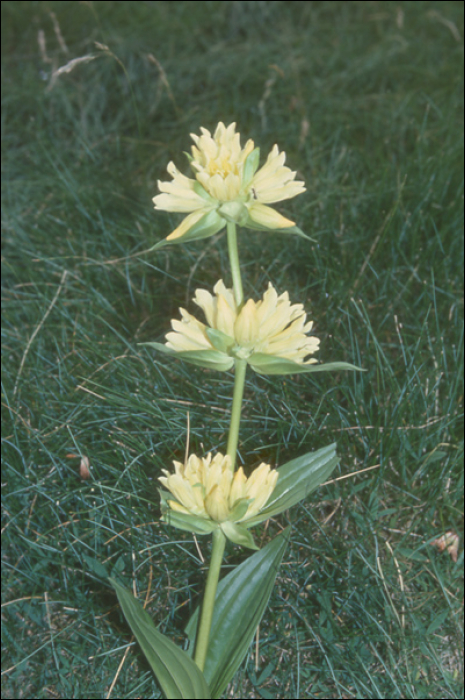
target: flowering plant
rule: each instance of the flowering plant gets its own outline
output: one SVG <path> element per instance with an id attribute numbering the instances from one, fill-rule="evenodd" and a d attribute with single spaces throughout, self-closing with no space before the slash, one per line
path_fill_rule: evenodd
<path id="1" fill-rule="evenodd" d="M 145 343 L 157 350 L 187 362 L 218 371 L 234 370 L 234 385 L 229 434 L 225 454 L 187 455 L 184 463 L 174 461 L 174 472 L 164 468 L 159 478 L 162 519 L 167 525 L 201 535 L 212 535 L 213 545 L 202 605 L 195 611 L 186 627 L 190 647 L 185 652 L 159 631 L 146 611 L 117 581 L 110 579 L 128 623 L 152 667 L 167 698 L 220 698 L 242 661 L 266 607 L 291 532 L 289 527 L 259 550 L 249 529 L 302 501 L 327 478 L 338 463 L 334 444 L 301 456 L 275 468 L 263 462 L 247 476 L 242 466 L 235 469 L 245 377 L 248 365 L 259 374 L 290 374 L 313 371 L 358 370 L 356 366 L 343 362 L 319 363 L 315 357 L 321 341 L 312 334 L 314 321 L 307 321 L 303 303 L 291 303 L 288 292 L 278 294 L 271 282 L 260 300 L 244 300 L 238 250 L 237 225 L 247 228 L 305 235 L 294 223 L 268 205 L 305 193 L 304 183 L 285 164 L 285 154 L 274 145 L 264 165 L 259 169 L 259 150 L 250 139 L 242 149 L 234 122 L 227 127 L 221 121 L 213 133 L 202 127 L 200 136 L 192 135 L 194 142 L 190 164 L 195 178 L 185 177 L 171 161 L 167 167 L 173 182 L 158 182 L 161 194 L 154 197 L 155 208 L 187 214 L 178 227 L 154 247 L 209 237 L 226 228 L 232 281 L 232 288 L 219 279 L 212 291 L 196 289 L 194 302 L 204 313 L 206 324 L 184 309 L 180 309 L 181 319 L 173 319 L 165 343 Z M 226 540 L 255 551 L 219 582 L 219 578 Z"/>

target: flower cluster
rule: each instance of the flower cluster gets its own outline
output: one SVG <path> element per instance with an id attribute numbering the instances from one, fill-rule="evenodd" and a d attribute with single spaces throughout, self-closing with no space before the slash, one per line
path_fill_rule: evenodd
<path id="1" fill-rule="evenodd" d="M 165 476 L 159 478 L 160 482 L 172 493 L 176 500 L 167 500 L 168 504 L 172 510 L 186 514 L 190 514 L 222 523 L 226 521 L 237 522 L 245 522 L 260 511 L 269 499 L 278 479 L 278 472 L 270 468 L 270 465 L 263 463 L 253 471 L 250 477 L 246 477 L 241 466 L 234 474 L 231 468 L 231 460 L 228 455 L 216 454 L 213 459 L 210 452 L 205 458 L 199 458 L 192 454 L 184 464 L 174 461 L 175 474 L 162 470 Z"/>
<path id="2" fill-rule="evenodd" d="M 313 321 L 306 322 L 306 314 L 302 304 L 291 304 L 288 293 L 278 295 L 271 282 L 261 301 L 255 302 L 250 298 L 245 304 L 238 307 L 232 290 L 225 287 L 222 279 L 214 286 L 214 295 L 203 289 L 196 290 L 194 301 L 204 312 L 208 325 L 202 323 L 184 309 L 180 308 L 181 320 L 171 320 L 173 330 L 166 335 L 166 349 L 176 353 L 194 353 L 193 357 L 184 357 L 204 366 L 211 366 L 214 359 L 218 369 L 228 370 L 233 366 L 235 359 L 244 359 L 257 371 L 273 358 L 290 362 L 292 366 L 305 366 L 316 363 L 316 359 L 308 357 L 318 350 L 320 339 L 306 335 L 312 330 Z"/>
<path id="3" fill-rule="evenodd" d="M 233 222 L 252 229 L 265 230 L 284 230 L 301 234 L 295 223 L 274 210 L 269 204 L 292 198 L 305 191 L 304 181 L 295 181 L 296 173 L 284 165 L 285 153 L 279 151 L 278 146 L 274 145 L 263 167 L 258 169 L 260 153 L 250 138 L 243 149 L 240 144 L 240 134 L 235 132 L 235 122 L 226 127 L 221 121 L 212 135 L 208 130 L 202 127 L 200 136 L 190 134 L 194 142 L 190 163 L 195 179 L 187 177 L 178 170 L 173 162 L 169 163 L 167 169 L 172 178 L 171 182 L 157 182 L 161 193 L 153 198 L 155 209 L 188 214 L 177 228 L 169 234 L 166 241 L 192 240 L 211 236 L 223 229 L 228 222 Z"/>

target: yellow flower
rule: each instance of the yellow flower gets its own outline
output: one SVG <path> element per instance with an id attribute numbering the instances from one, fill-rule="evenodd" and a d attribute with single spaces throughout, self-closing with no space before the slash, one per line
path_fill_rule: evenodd
<path id="1" fill-rule="evenodd" d="M 296 173 L 284 165 L 285 153 L 279 151 L 278 146 L 274 145 L 263 167 L 257 170 L 259 163 L 259 149 L 254 147 L 254 142 L 249 139 L 243 149 L 240 145 L 240 134 L 235 132 L 235 122 L 227 127 L 220 121 L 213 135 L 201 126 L 201 135 L 190 134 L 194 142 L 190 164 L 196 179 L 185 177 L 171 161 L 166 169 L 173 179 L 170 183 L 158 181 L 158 186 L 161 193 L 153 198 L 155 209 L 189 214 L 168 237 L 166 241 L 181 240 L 191 240 L 211 236 L 219 231 L 229 222 L 234 222 L 246 227 L 259 230 L 280 229 L 302 234 L 292 221 L 275 211 L 269 204 L 291 198 L 305 191 L 304 182 L 295 180 Z"/>
<path id="2" fill-rule="evenodd" d="M 313 327 L 313 321 L 306 322 L 306 314 L 302 304 L 291 304 L 288 293 L 284 292 L 279 297 L 271 282 L 261 301 L 255 302 L 250 298 L 241 308 L 237 306 L 233 291 L 226 288 L 221 279 L 214 287 L 214 296 L 206 290 L 200 289 L 196 290 L 194 301 L 204 312 L 208 325 L 199 321 L 184 309 L 180 309 L 182 320 L 171 320 L 173 331 L 166 335 L 166 348 L 173 352 L 195 352 L 195 360 L 201 359 L 201 353 L 214 351 L 215 357 L 224 364 L 223 369 L 228 369 L 233 366 L 234 358 L 245 359 L 252 367 L 260 361 L 266 365 L 266 356 L 284 361 L 291 361 L 285 366 L 292 369 L 317 363 L 314 358 L 305 359 L 318 351 L 319 338 L 307 335 Z"/>
<path id="3" fill-rule="evenodd" d="M 275 487 L 278 477 L 278 472 L 270 468 L 270 465 L 263 463 L 253 471 L 249 479 L 245 476 L 241 466 L 233 475 L 230 456 L 217 453 L 213 459 L 210 452 L 206 457 L 200 458 L 192 454 L 185 465 L 174 460 L 175 474 L 163 469 L 165 476 L 158 478 L 176 500 L 167 499 L 167 503 L 172 510 L 178 513 L 188 514 L 214 521 L 218 523 L 233 522 L 246 524 L 247 520 L 258 513 L 264 507 Z"/>

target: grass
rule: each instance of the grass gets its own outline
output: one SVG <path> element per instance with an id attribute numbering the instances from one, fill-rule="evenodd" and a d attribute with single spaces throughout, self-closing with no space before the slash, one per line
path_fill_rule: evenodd
<path id="1" fill-rule="evenodd" d="M 151 199 L 170 159 L 184 169 L 191 132 L 236 120 L 243 138 L 253 138 L 265 155 L 276 141 L 307 183 L 308 193 L 278 207 L 316 241 L 243 231 L 239 237 L 246 295 L 261 295 L 269 281 L 306 305 L 321 341 L 320 359 L 361 364 L 368 372 L 277 378 L 248 374 L 239 456 L 250 468 L 264 459 L 277 464 L 336 440 L 341 461 L 333 482 L 256 535 L 263 543 L 291 520 L 294 534 L 256 641 L 226 697 L 301 698 L 463 698 L 463 126 L 463 3 L 440 2 L 99 2 L 2 2 L 3 320 L 2 430 L 2 698 L 160 697 L 157 684 L 120 613 L 102 572 L 117 576 L 142 597 L 161 630 L 183 645 L 183 627 L 201 594 L 210 541 L 160 526 L 156 476 L 184 453 L 188 411 L 192 451 L 225 449 L 233 376 L 196 369 L 154 354 L 136 343 L 163 338 L 179 305 L 191 307 L 192 290 L 229 276 L 224 236 L 150 254 L 144 252 L 173 229 L 180 217 L 153 211 Z M 457 561 L 430 543 L 450 530 L 461 538 Z M 54 78 L 57 68 L 84 55 L 92 57 Z M 229 545 L 226 566 L 239 562 L 245 552 Z M 90 459 L 90 479 L 79 476 L 82 457 Z"/>

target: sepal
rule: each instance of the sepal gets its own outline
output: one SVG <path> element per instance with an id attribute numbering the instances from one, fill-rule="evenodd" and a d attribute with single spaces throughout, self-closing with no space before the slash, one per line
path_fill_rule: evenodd
<path id="1" fill-rule="evenodd" d="M 251 534 L 241 523 L 234 523 L 230 521 L 219 523 L 221 529 L 227 538 L 235 544 L 251 549 L 256 550 L 260 549 L 255 543 Z"/>
<path id="2" fill-rule="evenodd" d="M 257 146 L 247 157 L 244 163 L 242 177 L 243 187 L 248 186 L 259 166 L 260 150 Z"/>
<path id="3" fill-rule="evenodd" d="M 291 234 L 299 235 L 307 240 L 312 242 L 316 242 L 316 241 L 303 232 L 298 226 L 295 226 L 283 228 L 269 227 L 261 224 L 253 220 L 248 213 L 241 223 L 241 227 L 242 226 L 249 229 L 260 231 L 272 231 L 276 233 Z"/>
<path id="4" fill-rule="evenodd" d="M 232 347 L 234 346 L 236 341 L 228 335 L 221 331 L 215 328 L 207 327 L 205 331 L 209 339 L 212 344 L 219 352 L 223 353 L 228 354 Z"/>
<path id="5" fill-rule="evenodd" d="M 183 235 L 175 238 L 167 238 L 160 241 L 150 248 L 147 252 L 157 250 L 170 244 L 184 243 L 213 236 L 221 230 L 225 225 L 224 219 L 213 209 L 206 213 L 198 222 L 193 224 Z"/>
<path id="6" fill-rule="evenodd" d="M 179 529 L 201 535 L 208 534 L 217 529 L 218 524 L 211 520 L 189 513 L 185 513 L 174 510 L 170 507 L 169 502 L 174 500 L 170 492 L 159 489 L 161 502 L 162 520 L 168 524 Z"/>

